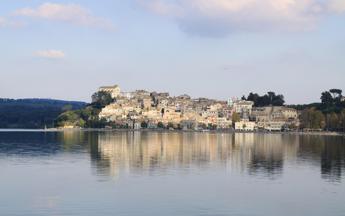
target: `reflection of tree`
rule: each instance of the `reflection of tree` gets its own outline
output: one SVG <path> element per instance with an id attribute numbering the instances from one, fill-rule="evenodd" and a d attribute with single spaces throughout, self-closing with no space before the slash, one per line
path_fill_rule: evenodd
<path id="1" fill-rule="evenodd" d="M 7 155 L 11 155 L 36 156 L 48 156 L 62 151 L 62 144 L 58 141 L 58 137 L 56 133 L 27 132 L 11 132 L 7 133 L 1 132 L 0 135 L 0 155 L 4 154 Z"/>
<path id="2" fill-rule="evenodd" d="M 323 178 L 333 181 L 340 181 L 345 164 L 345 144 L 344 137 L 338 136 L 316 136 L 310 135 L 312 136 L 302 136 L 300 139 L 300 151 L 299 156 L 307 159 L 313 161 L 320 161 L 321 165 L 321 174 Z"/>
<path id="3" fill-rule="evenodd" d="M 81 131 L 77 130 L 67 130 L 56 134 L 58 138 L 59 142 L 61 142 L 65 151 L 69 151 L 75 149 L 79 147 L 84 148 L 85 140 L 86 139 L 84 135 L 85 135 L 85 133 Z"/>
<path id="4" fill-rule="evenodd" d="M 270 177 L 274 177 L 282 173 L 284 156 L 284 142 L 282 135 L 258 135 L 255 140 L 255 144 L 253 148 L 252 158 L 248 164 L 249 172 L 253 174 L 262 174 Z"/>
<path id="5" fill-rule="evenodd" d="M 324 178 L 329 179 L 333 181 L 340 181 L 342 174 L 342 170 L 345 164 L 345 148 L 344 143 L 345 145 L 344 138 L 342 143 L 336 142 L 335 141 L 334 138 L 328 137 L 328 138 L 330 142 L 328 145 L 325 145 L 321 154 L 321 173 L 323 177 Z"/>

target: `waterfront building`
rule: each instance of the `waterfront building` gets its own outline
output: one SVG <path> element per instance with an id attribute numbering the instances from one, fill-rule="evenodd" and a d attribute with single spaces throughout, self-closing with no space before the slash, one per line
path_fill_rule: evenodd
<path id="1" fill-rule="evenodd" d="M 256 123 L 255 122 L 247 121 L 238 121 L 240 122 L 236 122 L 235 125 L 235 130 L 240 131 L 254 131 L 256 127 Z"/>
<path id="2" fill-rule="evenodd" d="M 263 125 L 263 128 L 268 131 L 281 131 L 284 127 L 286 123 L 283 121 L 268 121 L 270 122 L 265 122 L 267 123 Z"/>
<path id="3" fill-rule="evenodd" d="M 252 120 L 256 122 L 259 129 L 263 129 L 271 131 L 280 131 L 286 126 L 290 126 L 294 125 L 297 126 L 299 125 L 298 114 L 297 110 L 291 108 L 280 106 L 267 106 L 265 107 L 261 107 L 253 108 L 250 118 Z"/>
<path id="4" fill-rule="evenodd" d="M 173 124 L 176 129 L 179 125 L 187 129 L 196 128 L 200 125 L 204 128 L 208 127 L 221 129 L 230 128 L 232 124 L 232 113 L 240 113 L 241 121 L 235 124 L 235 129 L 240 130 L 251 131 L 257 128 L 273 131 L 280 130 L 286 126 L 298 124 L 298 114 L 296 110 L 291 108 L 280 106 L 273 106 L 253 108 L 254 103 L 252 101 L 238 100 L 228 102 L 204 98 L 193 99 L 188 95 L 181 95 L 176 97 L 172 97 L 167 93 L 149 92 L 145 90 L 138 90 L 131 92 L 121 92 L 118 85 L 107 87 L 100 87 L 98 91 L 105 91 L 111 93 L 112 97 L 116 96 L 116 100 L 101 110 L 99 117 L 105 119 L 109 122 L 122 122 L 125 124 L 131 124 L 129 121 L 135 120 L 139 124 L 143 122 L 150 123 L 151 126 L 160 122 L 166 125 Z"/>

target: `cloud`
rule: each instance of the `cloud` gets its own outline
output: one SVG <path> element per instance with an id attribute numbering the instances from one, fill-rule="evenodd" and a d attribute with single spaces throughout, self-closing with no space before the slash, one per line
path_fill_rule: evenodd
<path id="1" fill-rule="evenodd" d="M 0 17 L 0 28 L 3 27 L 13 27 L 15 28 L 23 26 L 24 24 L 20 22 L 16 21 L 10 20 L 4 17 Z"/>
<path id="2" fill-rule="evenodd" d="M 250 31 L 265 31 L 269 30 L 278 31 L 301 31 L 313 29 L 319 20 L 326 16 L 336 13 L 340 13 L 345 11 L 345 0 L 326 0 L 322 1 L 318 0 L 173 0 L 138 0 L 140 4 L 145 6 L 149 11 L 157 14 L 171 17 L 176 20 L 181 29 L 187 33 L 208 36 L 225 36 L 233 32 Z"/>
<path id="3" fill-rule="evenodd" d="M 77 4 L 65 4 L 49 3 L 45 3 L 35 8 L 23 8 L 16 10 L 13 14 L 16 16 L 20 16 L 37 18 L 49 20 L 53 20 L 60 21 L 77 25 L 92 27 L 97 27 L 107 29 L 113 29 L 114 27 L 111 21 L 104 18 L 99 17 L 95 16 L 88 10 Z"/>
<path id="4" fill-rule="evenodd" d="M 159 0 L 150 0 L 149 2 L 145 0 L 138 0 L 137 2 L 143 7 L 150 11 L 160 15 L 178 16 L 183 14 L 181 9 L 182 9 L 179 5 L 163 1 Z"/>
<path id="5" fill-rule="evenodd" d="M 57 50 L 39 50 L 41 51 L 36 51 L 34 54 L 35 56 L 44 58 L 53 59 L 61 59 L 65 57 L 65 53 L 63 51 Z"/>
<path id="6" fill-rule="evenodd" d="M 5 18 L 1 17 L 0 18 L 0 27 L 5 27 L 7 24 L 7 20 Z"/>
<path id="7" fill-rule="evenodd" d="M 341 13 L 345 12 L 345 0 L 332 0 L 332 2 L 331 0 L 329 4 L 328 7 L 329 5 L 329 9 L 330 11 L 334 11 L 340 13 Z"/>

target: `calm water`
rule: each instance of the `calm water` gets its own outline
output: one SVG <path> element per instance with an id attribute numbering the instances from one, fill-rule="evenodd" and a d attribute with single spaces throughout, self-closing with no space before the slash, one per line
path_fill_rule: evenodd
<path id="1" fill-rule="evenodd" d="M 307 136 L 272 134 L 229 134 L 197 133 L 123 132 L 4 132 L 0 133 L 0 215 L 97 215 L 238 215 L 242 216 L 259 215 L 267 216 L 272 215 L 318 215 L 322 216 L 345 215 L 345 138 L 340 136 Z"/>

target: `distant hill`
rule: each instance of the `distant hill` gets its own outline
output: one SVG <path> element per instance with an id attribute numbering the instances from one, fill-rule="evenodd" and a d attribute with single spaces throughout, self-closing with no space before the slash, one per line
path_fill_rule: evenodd
<path id="1" fill-rule="evenodd" d="M 82 102 L 72 101 L 68 101 L 49 99 L 10 99 L 0 98 L 0 128 L 20 128 L 27 129 L 25 128 L 35 129 L 54 126 L 54 120 L 63 112 L 67 110 L 71 110 L 80 109 L 86 106 L 86 103 Z"/>

